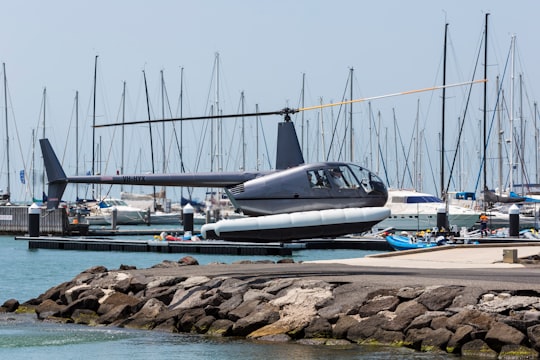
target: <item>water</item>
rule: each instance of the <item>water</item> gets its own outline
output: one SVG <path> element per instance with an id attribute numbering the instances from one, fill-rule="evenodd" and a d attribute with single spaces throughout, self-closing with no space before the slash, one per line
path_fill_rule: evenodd
<path id="1" fill-rule="evenodd" d="M 0 359 L 91 359 L 107 357 L 117 359 L 167 359 L 178 357 L 193 359 L 274 359 L 384 359 L 388 358 L 433 359 L 435 355 L 414 352 L 408 349 L 360 346 L 353 345 L 343 348 L 294 344 L 273 344 L 234 339 L 213 339 L 198 335 L 170 334 L 152 331 L 144 331 L 66 324 L 55 324 L 37 321 L 35 315 L 0 314 Z M 0 236 L 0 263 L 4 273 L 0 277 L 0 303 L 12 297 L 22 302 L 38 296 L 53 286 L 69 280 L 84 270 L 96 265 L 102 265 L 115 270 L 122 264 L 146 268 L 166 260 L 177 260 L 186 255 L 193 255 L 202 265 L 214 262 L 230 263 L 243 259 L 257 260 L 266 259 L 279 260 L 279 256 L 242 256 L 220 255 L 71 251 L 38 249 L 29 251 L 27 241 L 15 241 L 13 236 Z M 360 257 L 377 252 L 357 250 L 304 250 L 293 252 L 292 258 L 296 261 Z M 438 359 L 449 359 L 450 355 L 440 355 Z"/>

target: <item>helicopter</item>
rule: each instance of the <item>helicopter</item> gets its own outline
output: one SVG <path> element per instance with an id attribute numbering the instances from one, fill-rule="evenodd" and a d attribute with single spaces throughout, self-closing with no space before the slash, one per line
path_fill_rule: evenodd
<path id="1" fill-rule="evenodd" d="M 384 206 L 388 198 L 388 190 L 383 181 L 373 172 L 359 165 L 343 162 L 333 162 L 305 163 L 296 132 L 290 117 L 293 113 L 322 107 L 321 106 L 297 109 L 285 108 L 278 111 L 228 115 L 219 115 L 153 120 L 152 122 L 163 122 L 273 115 L 283 116 L 284 120 L 278 123 L 278 132 L 275 171 L 210 172 L 169 174 L 136 174 L 73 176 L 66 175 L 48 139 L 39 139 L 49 183 L 47 209 L 57 208 L 68 183 L 79 183 L 204 187 L 222 187 L 235 208 L 249 217 L 241 219 L 224 220 L 202 226 L 201 233 L 204 239 L 218 238 L 223 240 L 263 242 L 288 241 L 318 237 L 334 237 L 367 231 L 390 215 L 390 210 Z M 460 86 L 486 80 L 475 81 L 441 86 L 369 98 L 358 99 L 324 106 L 329 106 L 433 90 L 444 87 Z M 101 127 L 149 123 L 147 121 L 132 121 L 128 122 L 94 125 Z"/>
<path id="2" fill-rule="evenodd" d="M 358 165 L 342 162 L 325 162 L 305 164 L 294 125 L 290 120 L 290 114 L 296 110 L 287 108 L 274 113 L 285 115 L 285 120 L 278 123 L 278 134 L 275 171 L 212 172 L 169 174 L 138 174 L 71 176 L 66 175 L 48 139 L 40 139 L 47 177 L 49 182 L 47 209 L 57 208 L 68 183 L 118 184 L 131 185 L 178 186 L 203 187 L 222 187 L 236 209 L 251 217 L 257 217 L 257 230 L 248 230 L 243 234 L 223 234 L 217 229 L 208 232 L 209 237 L 216 236 L 221 239 L 246 241 L 246 237 L 259 242 L 266 241 L 284 241 L 315 237 L 339 236 L 354 232 L 363 232 L 390 215 L 389 209 L 383 207 L 389 194 L 384 183 L 376 174 Z M 303 220 L 298 224 L 281 228 L 271 230 L 260 224 L 261 220 L 276 222 L 275 216 L 295 216 Z M 253 222 L 250 218 L 225 221 L 235 226 L 245 220 Z M 306 223 L 305 219 L 311 217 L 319 220 L 312 223 Z"/>

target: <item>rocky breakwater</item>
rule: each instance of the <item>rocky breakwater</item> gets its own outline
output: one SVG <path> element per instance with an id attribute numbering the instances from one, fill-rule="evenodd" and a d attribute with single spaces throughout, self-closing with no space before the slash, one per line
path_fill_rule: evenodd
<path id="1" fill-rule="evenodd" d="M 71 322 L 96 326 L 112 326 L 172 332 L 196 333 L 219 337 L 236 336 L 265 341 L 286 342 L 293 341 L 307 344 L 351 346 L 355 344 L 375 344 L 410 347 L 419 351 L 442 352 L 488 358 L 537 358 L 540 347 L 540 293 L 533 291 L 520 291 L 488 290 L 454 285 L 436 286 L 413 286 L 394 288 L 367 286 L 360 281 L 346 282 L 330 282 L 302 277 L 263 277 L 246 273 L 241 275 L 191 276 L 182 275 L 186 264 L 197 264 L 195 259 L 189 257 L 177 262 L 163 262 L 150 269 L 139 270 L 129 266 L 121 266 L 117 271 L 98 266 L 88 269 L 71 280 L 50 289 L 38 297 L 21 304 L 16 300 L 8 300 L 3 305 L 3 311 L 35 311 L 38 318 L 47 321 Z"/>

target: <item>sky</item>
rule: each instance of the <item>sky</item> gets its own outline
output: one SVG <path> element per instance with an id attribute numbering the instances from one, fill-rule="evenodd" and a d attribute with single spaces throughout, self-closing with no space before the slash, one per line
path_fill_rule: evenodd
<path id="1" fill-rule="evenodd" d="M 522 163 L 528 172 L 514 171 L 515 182 L 536 182 L 534 108 L 540 71 L 535 65 L 540 51 L 537 45 L 539 2 L 531 0 L 512 2 L 498 0 L 324 1 L 315 0 L 229 1 L 125 0 L 107 1 L 24 0 L 3 3 L 0 15 L 0 61 L 6 66 L 0 72 L 7 80 L 7 135 L 3 85 L 0 90 L 0 149 L 0 188 L 6 189 L 8 171 L 12 199 L 24 201 L 41 192 L 41 152 L 32 138 L 48 137 L 69 175 L 91 171 L 105 173 L 130 173 L 272 169 L 274 161 L 278 116 L 245 119 L 243 135 L 240 117 L 221 122 L 197 121 L 152 126 L 152 144 L 148 125 L 124 127 L 124 154 L 122 158 L 122 127 L 112 127 L 92 130 L 92 124 L 142 120 L 189 116 L 278 110 L 338 102 L 352 98 L 361 99 L 439 86 L 443 83 L 444 29 L 448 22 L 446 83 L 455 84 L 483 78 L 483 42 L 486 12 L 490 14 L 488 26 L 488 119 L 493 125 L 497 95 L 496 76 L 500 76 L 507 110 L 503 116 L 504 154 L 511 154 L 510 122 L 525 139 L 519 143 L 525 151 Z M 441 109 L 442 89 L 363 102 L 353 104 L 353 143 L 351 147 L 347 128 L 350 107 L 336 107 L 301 112 L 293 117 L 307 161 L 351 160 L 377 172 L 392 187 L 414 188 L 440 194 Z M 483 84 L 446 89 L 445 173 L 450 190 L 479 191 L 478 179 L 481 163 L 483 104 Z M 503 160 L 502 185 L 498 180 L 498 157 L 497 132 L 493 129 L 489 147 L 489 187 L 508 186 L 510 160 Z M 451 181 L 448 176 L 453 160 L 462 118 L 460 145 Z M 510 71 L 511 39 L 515 34 L 514 77 Z M 9 138 L 10 166 L 8 170 L 5 145 Z M 117 186 L 104 190 L 111 195 L 120 193 Z M 75 197 L 73 188 L 68 187 L 67 197 Z M 25 185 L 19 178 L 25 168 Z M 78 116 L 74 109 L 78 93 Z M 88 197 L 88 189 L 77 195 Z M 122 189 L 137 192 L 149 189 Z"/>

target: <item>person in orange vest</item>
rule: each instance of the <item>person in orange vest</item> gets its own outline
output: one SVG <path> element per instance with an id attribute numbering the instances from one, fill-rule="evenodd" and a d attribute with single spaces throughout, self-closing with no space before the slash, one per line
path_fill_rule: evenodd
<path id="1" fill-rule="evenodd" d="M 487 226 L 489 219 L 485 213 L 481 213 L 480 218 L 481 231 L 481 235 L 482 237 L 487 236 L 488 232 L 487 231 Z"/>

